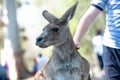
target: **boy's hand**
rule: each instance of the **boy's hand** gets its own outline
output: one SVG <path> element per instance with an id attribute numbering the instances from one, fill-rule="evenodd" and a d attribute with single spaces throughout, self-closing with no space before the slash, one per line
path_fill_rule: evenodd
<path id="1" fill-rule="evenodd" d="M 77 50 L 80 49 L 80 44 L 75 44 Z"/>
<path id="2" fill-rule="evenodd" d="M 75 40 L 73 40 L 76 48 L 78 50 L 80 47 L 80 43 Z"/>

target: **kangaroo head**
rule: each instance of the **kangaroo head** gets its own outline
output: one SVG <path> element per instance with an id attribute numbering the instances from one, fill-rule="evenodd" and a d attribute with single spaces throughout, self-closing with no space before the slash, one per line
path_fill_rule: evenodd
<path id="1" fill-rule="evenodd" d="M 43 11 L 43 15 L 45 19 L 50 23 L 44 27 L 43 31 L 40 35 L 36 40 L 36 45 L 40 47 L 45 48 L 51 45 L 54 45 L 55 46 L 63 43 L 67 41 L 67 37 L 70 35 L 68 25 L 69 19 L 70 21 L 73 17 L 78 3 L 77 1 L 72 7 L 68 9 L 65 13 L 60 19 L 56 17 L 47 11 Z"/>

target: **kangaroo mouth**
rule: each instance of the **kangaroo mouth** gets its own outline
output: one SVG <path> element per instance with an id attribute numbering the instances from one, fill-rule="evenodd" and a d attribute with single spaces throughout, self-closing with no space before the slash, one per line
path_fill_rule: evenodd
<path id="1" fill-rule="evenodd" d="M 45 45 L 44 47 L 43 42 L 36 41 L 36 45 L 42 48 L 45 48 Z"/>
<path id="2" fill-rule="evenodd" d="M 42 47 L 44 42 L 45 42 L 43 38 L 41 37 L 40 37 L 36 39 L 36 44 L 37 46 Z"/>
<path id="3" fill-rule="evenodd" d="M 41 43 L 37 41 L 36 40 L 36 45 L 39 46 L 41 45 Z"/>
<path id="4" fill-rule="evenodd" d="M 49 46 L 46 41 L 42 40 L 44 41 L 36 41 L 36 45 L 40 47 L 41 48 L 45 48 Z"/>

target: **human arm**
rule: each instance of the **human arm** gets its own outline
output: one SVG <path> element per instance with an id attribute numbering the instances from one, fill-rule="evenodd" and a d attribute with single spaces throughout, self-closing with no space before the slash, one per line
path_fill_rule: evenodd
<path id="1" fill-rule="evenodd" d="M 83 37 L 89 28 L 90 26 L 99 14 L 99 13 L 102 11 L 93 6 L 90 6 L 90 7 L 87 11 L 83 16 L 80 21 L 75 34 L 74 37 L 74 39 L 73 39 L 76 46 L 78 49 L 80 47 L 80 43 Z"/>

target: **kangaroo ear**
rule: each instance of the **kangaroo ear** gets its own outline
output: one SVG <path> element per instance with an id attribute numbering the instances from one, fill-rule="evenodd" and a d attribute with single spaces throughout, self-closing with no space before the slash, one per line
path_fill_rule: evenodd
<path id="1" fill-rule="evenodd" d="M 44 10 L 42 14 L 47 21 L 48 19 L 48 23 L 49 21 L 50 23 L 55 21 L 59 19 L 50 13 L 48 11 Z"/>
<path id="2" fill-rule="evenodd" d="M 68 23 L 68 21 L 72 19 L 75 13 L 76 8 L 78 4 L 78 0 L 72 7 L 68 9 L 64 15 L 60 18 L 60 22 L 64 23 Z"/>

